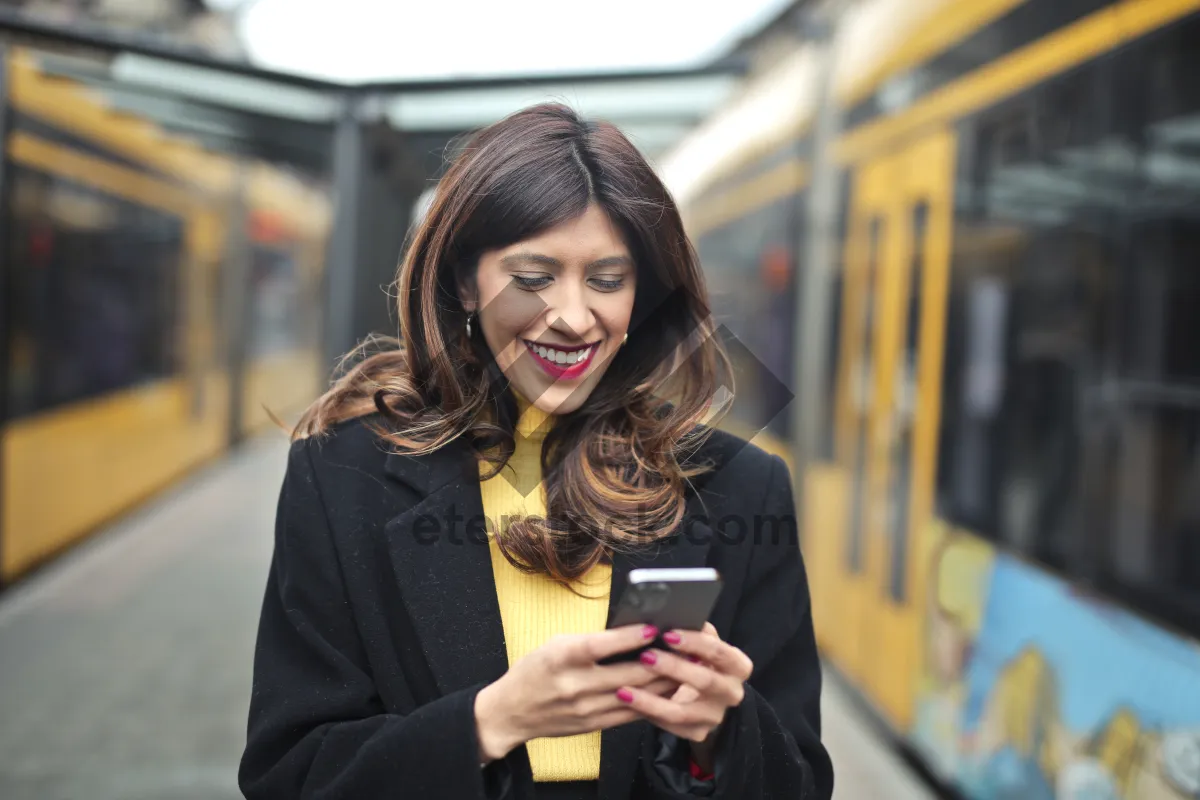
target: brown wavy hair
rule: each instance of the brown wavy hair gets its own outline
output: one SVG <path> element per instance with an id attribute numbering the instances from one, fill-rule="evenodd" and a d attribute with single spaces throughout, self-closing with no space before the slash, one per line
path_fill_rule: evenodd
<path id="1" fill-rule="evenodd" d="M 481 253 L 508 246 L 582 214 L 592 204 L 599 204 L 621 232 L 634 259 L 638 279 L 628 341 L 617 351 L 600 382 L 577 411 L 559 416 L 545 438 L 541 455 L 548 519 L 529 517 L 512 521 L 496 540 L 507 559 L 522 571 L 542 573 L 567 586 L 617 550 L 629 550 L 669 535 L 683 521 L 686 482 L 709 468 L 687 458 L 711 431 L 709 413 L 719 416 L 729 407 L 712 408 L 720 387 L 733 391 L 731 363 L 713 327 L 702 271 L 671 195 L 635 146 L 612 123 L 584 121 L 565 105 L 543 104 L 520 111 L 474 134 L 449 166 L 426 213 L 410 235 L 396 285 L 401 338 L 372 338 L 346 357 L 352 365 L 303 416 L 293 436 L 317 436 L 338 422 L 378 412 L 388 421 L 377 429 L 400 453 L 427 454 L 465 435 L 480 459 L 491 462 L 494 476 L 514 453 L 517 402 L 476 324 L 470 337 L 457 287 L 477 266 Z"/>

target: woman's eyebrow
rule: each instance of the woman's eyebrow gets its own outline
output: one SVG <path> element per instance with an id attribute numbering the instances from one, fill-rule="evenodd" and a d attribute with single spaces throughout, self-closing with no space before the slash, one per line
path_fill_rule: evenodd
<path id="1" fill-rule="evenodd" d="M 525 264 L 532 264 L 561 269 L 563 265 L 561 261 L 546 255 L 534 253 L 515 253 L 502 257 L 499 263 L 506 267 L 513 267 Z M 632 266 L 632 260 L 629 256 L 621 255 L 616 255 L 599 259 L 587 264 L 587 268 L 609 267 L 616 266 Z"/>
<path id="2" fill-rule="evenodd" d="M 562 263 L 552 257 L 534 253 L 515 253 L 503 257 L 500 262 L 503 266 L 510 267 L 517 266 L 530 263 L 549 267 L 562 268 Z"/>
<path id="3" fill-rule="evenodd" d="M 625 266 L 630 267 L 634 264 L 629 256 L 619 255 L 617 256 L 611 256 L 599 259 L 588 264 L 587 268 L 593 268 L 619 266 Z"/>

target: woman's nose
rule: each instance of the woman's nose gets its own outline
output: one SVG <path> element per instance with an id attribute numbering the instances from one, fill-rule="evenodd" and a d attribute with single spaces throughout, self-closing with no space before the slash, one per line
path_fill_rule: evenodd
<path id="1" fill-rule="evenodd" d="M 582 338 L 594 327 L 595 316 L 588 302 L 585 291 L 573 288 L 563 292 L 557 300 L 548 310 L 548 324 L 561 333 L 576 338 Z"/>

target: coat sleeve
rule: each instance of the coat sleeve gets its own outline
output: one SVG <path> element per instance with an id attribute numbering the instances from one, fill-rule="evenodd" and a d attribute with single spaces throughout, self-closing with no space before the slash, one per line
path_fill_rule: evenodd
<path id="1" fill-rule="evenodd" d="M 353 618 L 307 441 L 292 444 L 277 510 L 274 549 L 262 608 L 254 660 L 247 740 L 239 770 L 239 785 L 246 798 L 280 800 L 292 798 L 461 798 L 487 800 L 501 796 L 511 781 L 504 761 L 480 769 L 473 703 L 480 685 L 441 697 L 404 715 L 384 711 Z"/>
<path id="2" fill-rule="evenodd" d="M 780 457 L 771 455 L 766 494 L 756 508 L 745 543 L 752 547 L 745 589 L 726 640 L 743 650 L 754 661 L 754 673 L 746 684 L 743 702 L 730 710 L 718 738 L 714 755 L 716 779 L 707 787 L 691 782 L 686 790 L 679 782 L 665 780 L 662 768 L 649 770 L 656 797 L 681 798 L 700 795 L 718 800 L 751 797 L 767 800 L 831 800 L 834 780 L 832 761 L 822 742 L 820 700 L 823 675 L 814 636 L 808 584 L 798 541 L 794 496 L 788 469 Z M 664 761 L 647 752 L 647 763 Z"/>

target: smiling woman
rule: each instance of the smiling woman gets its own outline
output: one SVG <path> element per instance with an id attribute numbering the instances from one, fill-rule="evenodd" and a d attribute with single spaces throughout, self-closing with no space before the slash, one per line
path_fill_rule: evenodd
<path id="1" fill-rule="evenodd" d="M 448 170 L 412 237 L 397 281 L 402 340 L 359 360 L 304 416 L 296 432 L 279 503 L 275 553 L 262 611 L 247 745 L 239 779 L 247 798 L 305 797 L 606 800 L 654 800 L 694 796 L 829 800 L 833 770 L 820 738 L 820 674 L 788 471 L 781 459 L 703 423 L 728 381 L 728 361 L 714 333 L 703 276 L 671 196 L 637 149 L 611 124 L 586 122 L 561 105 L 541 105 L 518 113 L 474 135 Z M 702 630 L 659 631 L 643 625 L 608 626 L 632 567 L 710 567 L 723 576 L 723 592 Z M 645 648 L 639 660 L 610 658 Z"/>

